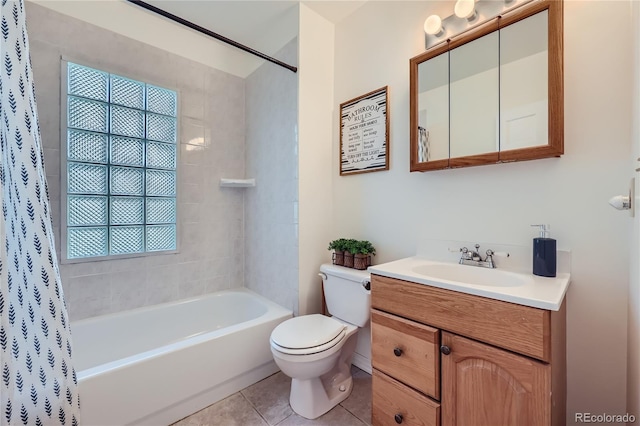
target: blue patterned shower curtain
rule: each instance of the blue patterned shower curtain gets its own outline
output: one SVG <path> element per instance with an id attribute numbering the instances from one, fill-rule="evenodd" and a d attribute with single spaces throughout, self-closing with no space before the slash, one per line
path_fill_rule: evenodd
<path id="1" fill-rule="evenodd" d="M 0 197 L 2 208 L 0 219 L 0 395 L 1 404 L 0 424 L 19 425 L 79 424 L 79 402 L 77 382 L 71 356 L 72 352 L 68 316 L 64 302 L 53 237 L 30 57 L 23 1 L 1 0 L 0 43 Z"/>

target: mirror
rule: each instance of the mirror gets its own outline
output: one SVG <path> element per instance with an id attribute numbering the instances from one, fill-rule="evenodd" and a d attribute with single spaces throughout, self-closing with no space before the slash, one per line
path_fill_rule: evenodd
<path id="1" fill-rule="evenodd" d="M 510 11 L 458 36 L 453 37 L 410 60 L 411 171 L 422 171 L 552 157 L 559 157 L 563 150 L 562 1 L 542 0 Z"/>
<path id="2" fill-rule="evenodd" d="M 449 154 L 449 53 L 444 53 L 418 65 L 419 83 L 421 85 L 418 94 L 418 148 L 417 153 L 419 162 L 448 160 Z"/>
<path id="3" fill-rule="evenodd" d="M 499 112 L 499 40 L 497 31 L 450 50 L 450 154 L 451 158 L 470 156 L 498 151 L 496 125 Z"/>
<path id="4" fill-rule="evenodd" d="M 545 145 L 548 143 L 548 47 L 547 27 L 548 11 L 543 11 L 500 30 L 500 145 L 501 151 Z"/>

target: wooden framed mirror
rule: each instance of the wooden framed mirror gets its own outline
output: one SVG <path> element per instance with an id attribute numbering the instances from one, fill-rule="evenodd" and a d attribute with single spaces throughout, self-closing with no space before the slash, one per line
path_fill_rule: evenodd
<path id="1" fill-rule="evenodd" d="M 425 171 L 555 157 L 561 156 L 564 152 L 563 81 L 563 6 L 561 0 L 535 0 L 527 4 L 489 20 L 470 30 L 431 48 L 410 60 L 410 171 Z"/>

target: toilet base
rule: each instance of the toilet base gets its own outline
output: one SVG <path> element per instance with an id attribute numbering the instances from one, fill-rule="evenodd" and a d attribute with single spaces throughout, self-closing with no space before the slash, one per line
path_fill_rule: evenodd
<path id="1" fill-rule="evenodd" d="M 352 391 L 353 385 L 353 380 L 351 375 L 337 382 L 330 377 L 326 378 L 316 378 L 304 380 L 292 379 L 290 398 L 290 404 L 293 410 L 299 415 L 308 419 L 316 419 L 330 410 L 348 397 Z"/>
<path id="2" fill-rule="evenodd" d="M 319 377 L 307 379 L 300 379 L 292 378 L 290 397 L 290 404 L 294 412 L 308 419 L 316 419 L 330 410 L 348 397 L 352 391 L 353 383 L 351 372 L 351 363 L 357 339 L 357 329 L 348 339 L 343 347 L 338 360 L 331 370 Z"/>

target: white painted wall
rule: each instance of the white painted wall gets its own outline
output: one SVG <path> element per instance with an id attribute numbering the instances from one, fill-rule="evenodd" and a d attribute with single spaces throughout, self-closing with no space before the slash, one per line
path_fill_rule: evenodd
<path id="1" fill-rule="evenodd" d="M 573 250 L 572 283 L 568 293 L 568 423 L 573 423 L 574 412 L 621 413 L 626 412 L 627 314 L 630 218 L 608 207 L 607 200 L 627 187 L 630 176 L 628 167 L 631 150 L 631 30 L 628 1 L 570 1 L 565 3 L 565 154 L 562 158 L 423 173 L 409 173 L 409 59 L 424 50 L 423 21 L 439 3 L 382 1 L 368 3 L 335 27 L 335 105 L 381 86 L 389 85 L 390 137 L 390 171 L 339 177 L 337 157 L 333 163 L 334 234 L 370 239 L 378 250 L 377 263 L 413 255 L 419 241 L 429 238 L 470 241 L 487 241 L 528 246 L 535 235 L 531 223 L 549 223 L 560 248 Z M 592 24 L 599 21 L 612 22 L 605 38 Z M 339 141 L 337 127 L 334 123 L 333 148 L 337 152 Z M 301 157 L 300 170 L 311 164 Z"/>
<path id="2" fill-rule="evenodd" d="M 337 162 L 337 151 L 332 151 L 332 128 L 335 104 L 333 96 L 334 76 L 334 25 L 301 2 L 300 6 L 299 59 L 299 108 L 298 112 L 299 138 L 299 190 L 299 315 L 321 311 L 321 280 L 318 276 L 319 267 L 322 263 L 330 261 L 329 252 L 325 249 L 332 238 L 332 165 Z"/>

